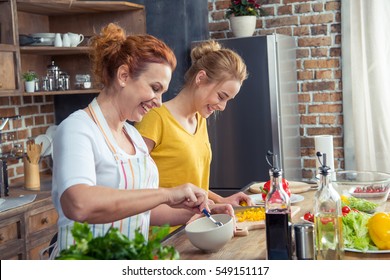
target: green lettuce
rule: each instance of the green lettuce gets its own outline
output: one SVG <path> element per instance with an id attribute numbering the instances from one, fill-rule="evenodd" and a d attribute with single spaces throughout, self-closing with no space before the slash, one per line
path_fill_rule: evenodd
<path id="1" fill-rule="evenodd" d="M 369 218 L 370 220 L 371 215 L 363 212 L 356 212 L 352 211 L 342 218 L 343 226 L 343 232 L 344 246 L 347 248 L 360 250 L 364 252 L 370 250 L 378 250 L 376 246 L 373 243 L 368 233 L 368 229 L 367 225 Z"/>
<path id="2" fill-rule="evenodd" d="M 350 208 L 365 212 L 368 213 L 374 212 L 373 211 L 380 205 L 373 202 L 369 201 L 365 199 L 362 199 L 351 196 L 352 197 L 348 197 L 348 204 L 343 203 L 343 205 L 348 205 Z"/>

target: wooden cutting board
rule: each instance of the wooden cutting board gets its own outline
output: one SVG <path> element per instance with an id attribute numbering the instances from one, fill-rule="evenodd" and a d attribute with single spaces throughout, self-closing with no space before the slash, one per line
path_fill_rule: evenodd
<path id="1" fill-rule="evenodd" d="M 235 236 L 246 236 L 248 235 L 250 230 L 253 230 L 265 228 L 265 220 L 261 220 L 263 221 L 253 221 L 237 222 L 236 225 L 236 231 L 234 235 Z M 292 217 L 297 214 L 300 210 L 300 207 L 298 206 L 291 206 L 291 215 Z"/>
<path id="2" fill-rule="evenodd" d="M 309 190 L 311 190 L 310 189 L 312 185 L 309 184 L 304 182 L 290 181 L 289 180 L 289 185 L 291 193 L 296 194 L 305 192 Z M 261 193 L 260 187 L 261 187 L 266 183 L 264 182 L 257 182 L 259 183 L 255 183 L 250 186 L 249 187 L 249 191 L 256 194 Z"/>

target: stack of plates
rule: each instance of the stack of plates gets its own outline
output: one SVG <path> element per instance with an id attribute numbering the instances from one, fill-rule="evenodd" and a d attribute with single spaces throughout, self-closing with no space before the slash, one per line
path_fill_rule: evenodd
<path id="1" fill-rule="evenodd" d="M 55 34 L 56 33 L 34 33 L 29 35 L 36 38 L 41 38 L 42 40 L 43 41 L 38 43 L 34 43 L 31 45 L 42 46 L 54 46 Z"/>

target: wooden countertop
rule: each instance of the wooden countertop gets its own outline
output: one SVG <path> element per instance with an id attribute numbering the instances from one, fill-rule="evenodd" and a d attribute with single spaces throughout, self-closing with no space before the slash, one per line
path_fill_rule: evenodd
<path id="1" fill-rule="evenodd" d="M 260 229 L 249 231 L 249 236 L 243 236 L 235 237 L 219 251 L 214 253 L 207 253 L 203 252 L 192 245 L 186 236 L 183 226 L 168 236 L 163 243 L 165 245 L 173 245 L 180 254 L 180 259 L 185 260 L 232 260 L 236 259 L 253 260 L 266 259 L 266 244 L 265 229 Z M 300 193 L 305 197 L 303 201 L 294 204 L 302 209 L 292 218 L 293 223 L 302 222 L 301 217 L 308 211 L 312 211 L 313 201 L 315 190 L 310 190 L 304 193 Z M 363 253 L 345 252 L 345 256 L 344 259 L 351 260 L 387 259 L 390 259 L 390 253 L 373 254 L 371 253 Z M 388 200 L 385 211 L 390 212 L 390 202 Z"/>
<path id="2" fill-rule="evenodd" d="M 40 207 L 47 204 L 49 202 L 51 203 L 52 198 L 51 197 L 51 176 L 43 174 L 41 177 L 41 186 L 39 191 L 33 191 L 25 189 L 23 185 L 23 181 L 17 181 L 13 186 L 9 188 L 9 196 L 1 198 L 7 198 L 18 197 L 21 195 L 37 194 L 35 200 L 30 203 L 14 208 L 1 212 L 0 211 L 0 215 L 1 219 L 5 219 L 5 218 L 13 216 L 26 211 Z"/>

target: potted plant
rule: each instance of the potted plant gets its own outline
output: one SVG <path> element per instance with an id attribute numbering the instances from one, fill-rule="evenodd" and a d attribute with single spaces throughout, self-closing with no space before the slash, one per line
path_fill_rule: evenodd
<path id="1" fill-rule="evenodd" d="M 37 75 L 36 73 L 32 71 L 29 71 L 22 74 L 22 77 L 25 81 L 25 88 L 26 92 L 34 92 L 35 86 L 35 80 L 37 79 Z"/>
<path id="2" fill-rule="evenodd" d="M 256 26 L 256 21 L 257 17 L 266 15 L 266 12 L 262 9 L 260 4 L 255 0 L 231 0 L 230 5 L 226 12 L 226 16 L 230 21 L 231 28 L 234 35 L 238 37 L 252 36 L 255 30 Z"/>

